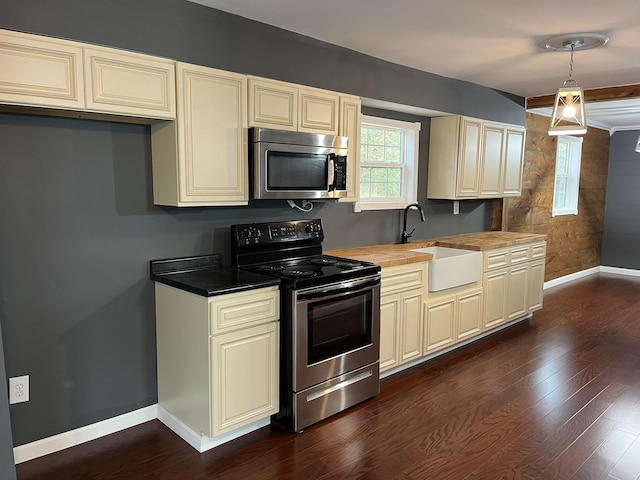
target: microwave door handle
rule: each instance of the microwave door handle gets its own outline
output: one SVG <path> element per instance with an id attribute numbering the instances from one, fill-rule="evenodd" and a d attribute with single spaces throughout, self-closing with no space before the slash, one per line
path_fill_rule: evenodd
<path id="1" fill-rule="evenodd" d="M 329 154 L 328 159 L 329 157 L 328 166 L 328 175 L 327 180 L 328 190 L 331 191 L 335 189 L 335 155 L 333 154 Z"/>

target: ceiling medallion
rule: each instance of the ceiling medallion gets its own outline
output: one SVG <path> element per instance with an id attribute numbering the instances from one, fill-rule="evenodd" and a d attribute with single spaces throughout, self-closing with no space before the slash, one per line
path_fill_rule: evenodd
<path id="1" fill-rule="evenodd" d="M 576 51 L 597 48 L 606 45 L 610 39 L 607 35 L 598 33 L 575 33 L 573 34 L 564 34 L 553 36 L 539 42 L 537 45 L 540 49 L 551 51 L 570 51 L 572 45 L 574 46 L 573 50 Z"/>

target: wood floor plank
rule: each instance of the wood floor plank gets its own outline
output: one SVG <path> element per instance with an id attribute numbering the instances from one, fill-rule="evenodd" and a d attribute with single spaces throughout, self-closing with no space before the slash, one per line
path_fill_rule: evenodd
<path id="1" fill-rule="evenodd" d="M 384 379 L 378 396 L 306 429 L 301 435 L 274 424 L 201 454 L 156 420 L 62 451 L 17 465 L 18 480 L 195 479 L 252 480 L 273 479 L 464 480 L 566 480 L 637 479 L 640 475 L 640 291 L 640 278 L 598 274 L 544 291 L 544 308 L 532 318 L 459 349 Z"/>

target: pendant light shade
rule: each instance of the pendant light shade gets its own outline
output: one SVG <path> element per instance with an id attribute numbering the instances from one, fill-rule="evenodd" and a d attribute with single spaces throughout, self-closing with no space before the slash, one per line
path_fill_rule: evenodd
<path id="1" fill-rule="evenodd" d="M 550 127 L 548 133 L 550 135 L 579 135 L 586 134 L 587 131 L 583 89 L 576 85 L 572 86 L 568 86 L 569 80 L 565 82 L 563 87 L 559 88 L 555 98 Z"/>

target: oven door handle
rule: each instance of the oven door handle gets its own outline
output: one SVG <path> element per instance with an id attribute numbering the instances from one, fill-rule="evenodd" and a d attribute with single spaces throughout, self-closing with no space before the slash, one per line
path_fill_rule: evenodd
<path id="1" fill-rule="evenodd" d="M 343 282 L 324 288 L 320 288 L 298 292 L 297 297 L 298 301 L 306 301 L 318 299 L 325 299 L 328 297 L 336 297 L 354 294 L 364 291 L 369 290 L 374 287 L 380 285 L 380 276 L 374 276 L 363 279 Z"/>

